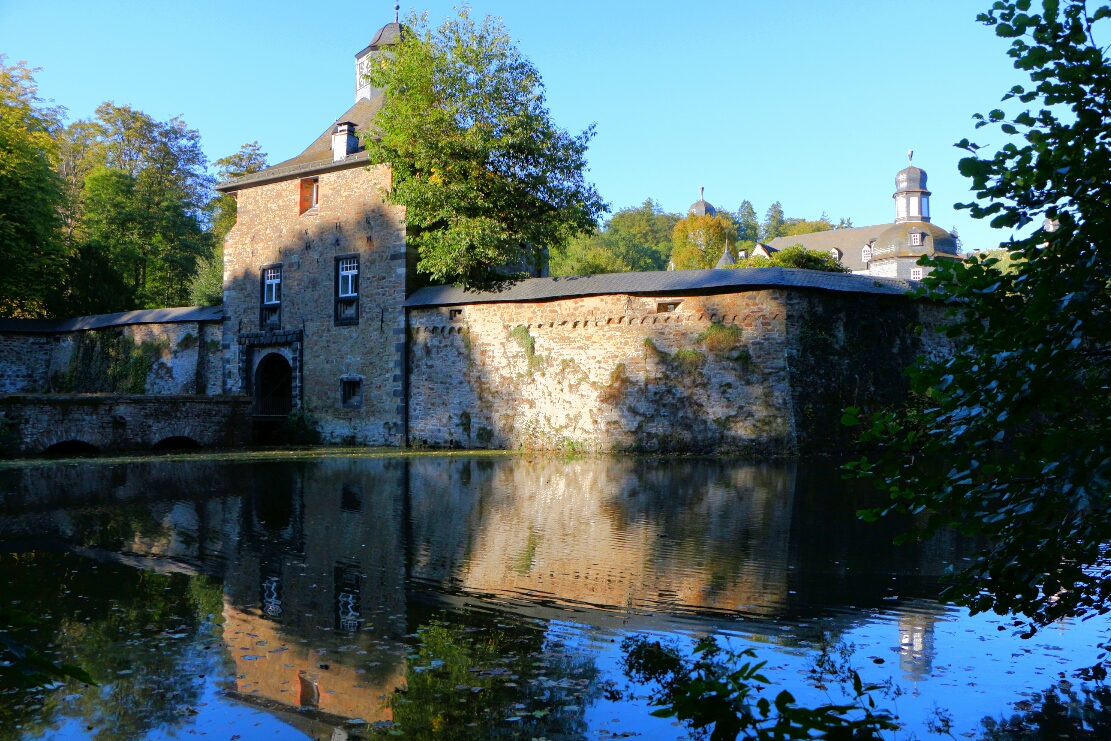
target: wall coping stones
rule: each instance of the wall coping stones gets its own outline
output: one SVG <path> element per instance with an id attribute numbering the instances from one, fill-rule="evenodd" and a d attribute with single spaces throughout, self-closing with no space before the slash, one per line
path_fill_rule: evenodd
<path id="1" fill-rule="evenodd" d="M 109 314 L 87 316 L 63 319 L 0 319 L 0 333 L 18 333 L 49 334 L 100 329 L 129 325 L 200 322 L 218 322 L 223 320 L 223 306 L 214 307 L 179 307 L 139 310 Z"/>
<path id="2" fill-rule="evenodd" d="M 248 405 L 254 402 L 252 397 L 237 395 L 190 395 L 178 394 L 172 395 L 126 394 L 32 394 L 16 393 L 14 394 L 0 394 L 0 407 L 32 402 L 60 405 L 71 405 L 75 404 L 92 406 L 106 404 L 130 403 L 157 404 L 168 402 L 185 402 L 207 404 L 226 404 L 230 403 Z"/>
<path id="3" fill-rule="evenodd" d="M 429 286 L 415 291 L 404 304 L 409 308 L 483 303 L 530 302 L 612 294 L 637 295 L 704 295 L 776 288 L 805 288 L 841 292 L 872 294 L 905 295 L 918 286 L 915 282 L 898 279 L 790 268 L 741 268 L 601 274 L 593 276 L 525 279 L 507 283 L 499 289 L 484 291 L 469 290 L 453 286 Z"/>

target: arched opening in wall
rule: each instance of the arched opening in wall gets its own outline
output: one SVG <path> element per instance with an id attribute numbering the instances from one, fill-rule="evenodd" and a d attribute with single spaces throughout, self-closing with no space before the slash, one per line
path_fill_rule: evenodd
<path id="1" fill-rule="evenodd" d="M 99 448 L 91 444 L 84 441 L 74 439 L 56 443 L 50 446 L 43 451 L 43 455 L 54 456 L 93 455 L 100 452 Z"/>
<path id="2" fill-rule="evenodd" d="M 159 441 L 152 447 L 152 451 L 172 451 L 195 450 L 201 449 L 202 445 L 192 438 L 185 436 L 170 436 Z"/>
<path id="3" fill-rule="evenodd" d="M 290 415 L 292 408 L 292 369 L 290 363 L 279 353 L 272 353 L 265 356 L 260 362 L 255 372 L 254 383 L 254 394 L 255 402 L 253 412 L 254 416 L 268 416 L 273 417 Z"/>

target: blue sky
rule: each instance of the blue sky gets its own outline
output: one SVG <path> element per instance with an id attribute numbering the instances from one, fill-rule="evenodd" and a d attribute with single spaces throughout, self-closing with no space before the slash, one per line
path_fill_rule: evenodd
<path id="1" fill-rule="evenodd" d="M 590 151 L 591 178 L 614 209 L 655 197 L 667 210 L 684 211 L 705 185 L 707 201 L 731 209 L 750 199 L 761 216 L 771 201 L 780 200 L 789 216 L 852 218 L 856 226 L 893 221 L 893 179 L 913 147 L 916 164 L 928 170 L 935 223 L 957 228 L 967 248 L 989 248 L 1008 236 L 950 207 L 969 198 L 968 183 L 955 170 L 961 153 L 951 145 L 966 136 L 987 145 L 1001 145 L 999 133 L 974 132 L 971 114 L 992 109 L 1008 86 L 1025 81 L 1006 58 L 1007 44 L 974 20 L 990 0 L 820 2 L 816 0 L 669 2 L 587 2 L 580 0 L 474 0 L 472 13 L 499 15 L 544 76 L 553 117 L 565 128 L 579 130 L 594 122 L 598 132 Z M 207 1 L 0 0 L 0 51 L 38 67 L 42 94 L 69 108 L 71 118 L 87 117 L 103 100 L 132 105 L 162 119 L 178 114 L 201 132 L 206 153 L 214 159 L 257 139 L 274 162 L 297 154 L 353 102 L 354 55 L 393 14 L 392 2 L 310 3 L 281 0 Z M 416 6 L 437 21 L 453 10 L 452 1 L 428 0 Z"/>

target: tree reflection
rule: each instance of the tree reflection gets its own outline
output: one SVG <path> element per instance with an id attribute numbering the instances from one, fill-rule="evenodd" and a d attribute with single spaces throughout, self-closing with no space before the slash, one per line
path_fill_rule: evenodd
<path id="1" fill-rule="evenodd" d="M 1043 741 L 1065 739 L 1079 741 L 1111 739 L 1111 689 L 1103 685 L 1074 687 L 1067 680 L 1014 705 L 1020 712 L 1007 719 L 983 718 L 983 741 Z"/>
<path id="2" fill-rule="evenodd" d="M 5 681 L 0 698 L 0 741 L 41 735 L 67 718 L 76 718 L 101 741 L 121 741 L 138 738 L 154 728 L 176 727 L 191 715 L 204 683 L 197 678 L 213 663 L 196 641 L 208 636 L 220 613 L 221 585 L 206 576 L 164 575 L 111 564 L 98 564 L 71 554 L 33 552 L 0 556 L 0 571 L 5 577 L 5 598 L 35 612 L 39 627 L 19 637 L 49 659 L 82 667 L 101 687 L 89 687 L 72 680 L 64 685 L 21 687 L 14 681 Z"/>
<path id="3" fill-rule="evenodd" d="M 586 737 L 585 708 L 601 690 L 596 681 L 598 672 L 591 657 L 550 638 L 543 626 L 518 623 L 499 623 L 493 615 L 476 612 L 440 614 L 417 631 L 419 643 L 410 659 L 405 690 L 397 692 L 392 699 L 394 725 L 380 724 L 375 730 L 400 734 L 409 739 L 498 739 L 519 738 L 576 739 Z"/>

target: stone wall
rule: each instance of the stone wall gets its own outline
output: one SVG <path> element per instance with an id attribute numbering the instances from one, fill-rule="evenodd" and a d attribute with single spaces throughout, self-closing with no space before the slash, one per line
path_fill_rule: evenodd
<path id="1" fill-rule="evenodd" d="M 219 323 L 194 321 L 127 325 L 102 329 L 46 333 L 12 332 L 0 333 L 0 393 L 47 393 L 68 391 L 66 375 L 80 375 L 84 370 L 75 365 L 75 352 L 81 343 L 92 346 L 100 340 L 122 336 L 134 343 L 137 352 L 145 352 L 150 366 L 146 374 L 144 393 L 158 395 L 173 394 L 220 394 L 221 390 Z M 112 391 L 107 388 L 96 388 L 89 391 L 101 392 Z"/>
<path id="2" fill-rule="evenodd" d="M 147 450 L 168 438 L 185 437 L 205 447 L 234 447 L 248 444 L 251 432 L 249 411 L 251 400 L 243 397 L 206 396 L 14 395 L 0 395 L 0 453 L 17 454 L 41 453 L 56 444 L 77 441 L 91 445 L 100 450 Z"/>
<path id="3" fill-rule="evenodd" d="M 226 394 L 251 394 L 254 370 L 264 355 L 279 351 L 301 365 L 293 371 L 301 392 L 294 399 L 294 408 L 304 406 L 320 424 L 326 441 L 354 444 L 403 444 L 404 302 L 407 272 L 403 209 L 383 203 L 382 195 L 391 180 L 388 167 L 359 167 L 319 175 L 319 205 L 300 216 L 298 179 L 247 188 L 238 192 L 238 218 L 225 243 L 224 324 L 224 378 Z M 339 255 L 359 255 L 359 317 L 356 325 L 337 326 L 335 319 L 335 258 Z M 260 324 L 260 270 L 265 264 L 282 266 L 281 333 L 263 333 Z M 341 402 L 341 380 L 362 380 L 362 399 L 346 406 Z M 299 333 L 296 340 L 280 339 L 292 332 Z"/>
<path id="4" fill-rule="evenodd" d="M 777 288 L 704 296 L 656 297 L 612 295 L 535 302 L 493 303 L 410 310 L 409 443 L 443 446 L 602 451 L 719 452 L 770 455 L 833 449 L 844 443 L 839 410 L 848 403 L 860 405 L 898 400 L 907 393 L 902 372 L 918 353 L 944 351 L 933 332 L 916 333 L 913 325 L 938 321 L 938 309 L 900 297 Z"/>

